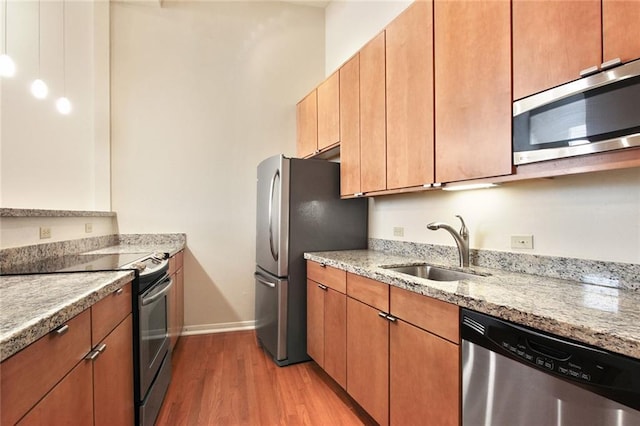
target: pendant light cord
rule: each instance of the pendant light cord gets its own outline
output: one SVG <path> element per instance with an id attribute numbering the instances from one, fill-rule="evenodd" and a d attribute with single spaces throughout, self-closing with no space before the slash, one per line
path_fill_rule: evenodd
<path id="1" fill-rule="evenodd" d="M 66 20 L 65 15 L 66 6 L 65 0 L 62 1 L 63 10 L 62 33 L 62 38 L 63 44 L 62 42 L 63 65 L 63 93 L 66 97 L 66 51 L 65 44 L 66 37 L 65 24 Z"/>
<path id="2" fill-rule="evenodd" d="M 38 0 L 38 78 L 42 77 L 41 76 L 41 0 Z"/>
<path id="3" fill-rule="evenodd" d="M 4 9 L 4 54 L 7 54 L 7 16 L 8 0 L 5 0 Z"/>

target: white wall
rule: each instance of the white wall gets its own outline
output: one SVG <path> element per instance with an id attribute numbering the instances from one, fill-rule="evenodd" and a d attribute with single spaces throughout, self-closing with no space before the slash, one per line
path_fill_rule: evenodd
<path id="1" fill-rule="evenodd" d="M 118 214 L 119 229 L 121 233 L 183 232 L 187 234 L 185 321 L 189 331 L 247 324 L 254 319 L 254 298 L 256 166 L 263 159 L 276 153 L 295 154 L 295 103 L 324 78 L 324 13 L 322 9 L 277 2 L 173 2 L 164 0 L 162 7 L 127 3 L 112 3 L 111 39 L 113 208 Z"/>
<path id="2" fill-rule="evenodd" d="M 524 252 L 534 254 L 564 256 L 598 260 L 640 263 L 640 168 L 626 170 L 509 184 L 495 189 L 452 193 L 434 191 L 403 195 L 379 197 L 370 202 L 370 237 L 449 245 L 454 246 L 453 239 L 444 231 L 433 232 L 426 229 L 426 224 L 432 221 L 444 221 L 458 227 L 454 214 L 462 214 L 471 229 L 471 243 L 472 248 L 511 251 L 509 236 L 515 234 L 534 234 L 534 249 Z M 395 4 L 375 1 L 339 1 L 330 3 L 326 10 L 326 71 L 327 75 L 358 50 L 396 16 L 408 3 Z M 404 238 L 393 237 L 394 226 L 404 227 Z"/>
<path id="3" fill-rule="evenodd" d="M 109 125 L 109 47 L 108 32 L 109 10 L 107 0 L 66 1 L 66 68 L 62 60 L 62 3 L 58 1 L 41 1 L 40 76 L 49 85 L 49 97 L 39 101 L 30 94 L 29 86 L 38 75 L 38 1 L 10 0 L 7 5 L 7 50 L 16 63 L 17 71 L 13 78 L 3 78 L 0 83 L 0 153 L 0 207 L 70 210 L 110 210 Z M 64 93 L 63 67 L 66 73 L 66 95 L 72 103 L 72 113 L 67 116 L 60 115 L 55 108 L 55 100 Z"/>
<path id="4" fill-rule="evenodd" d="M 97 217 L 3 217 L 0 223 L 0 249 L 10 248 L 63 241 L 117 234 L 116 218 L 111 216 L 99 216 Z M 39 239 L 39 233 L 40 227 L 51 227 L 51 238 L 45 239 Z M 89 222 L 92 226 L 92 233 L 87 233 L 84 226 Z"/>
<path id="5" fill-rule="evenodd" d="M 389 22 L 409 5 L 414 0 L 384 0 L 380 1 L 354 0 L 334 0 L 326 6 L 325 47 L 326 51 L 325 66 L 325 73 L 327 77 L 376 35 L 387 26 Z"/>

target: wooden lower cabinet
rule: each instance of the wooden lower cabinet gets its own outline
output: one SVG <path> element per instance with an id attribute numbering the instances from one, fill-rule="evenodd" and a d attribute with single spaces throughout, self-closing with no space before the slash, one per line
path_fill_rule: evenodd
<path id="1" fill-rule="evenodd" d="M 459 346 L 428 332 L 403 321 L 399 320 L 390 325 L 390 425 L 410 425 L 425 424 L 425 419 L 428 419 L 428 424 L 443 426 L 460 424 L 460 379 Z"/>
<path id="2" fill-rule="evenodd" d="M 307 292 L 307 352 L 325 372 L 331 376 L 341 387 L 346 388 L 346 299 L 345 290 L 346 273 L 338 269 L 324 266 L 314 262 L 307 262 L 308 267 Z"/>
<path id="3" fill-rule="evenodd" d="M 183 251 L 181 251 L 170 258 L 169 273 L 173 281 L 172 286 L 169 292 L 168 323 L 170 342 L 170 350 L 173 351 L 182 333 L 184 325 L 184 284 Z"/>
<path id="4" fill-rule="evenodd" d="M 70 425 L 91 425 L 93 421 L 92 378 L 92 366 L 90 361 L 82 361 L 35 406 L 18 424 L 23 425 L 45 425 L 49 424 Z"/>
<path id="5" fill-rule="evenodd" d="M 346 273 L 346 295 L 320 284 L 312 278 L 342 285 L 341 271 L 334 268 L 321 269 L 318 263 L 308 262 L 307 299 L 308 354 L 339 383 L 345 386 L 334 372 L 333 361 L 342 368 L 344 356 L 343 344 L 346 344 L 346 370 L 346 391 L 380 425 L 406 425 L 431 424 L 441 426 L 461 424 L 461 382 L 459 316 L 458 306 L 351 273 Z M 346 340 L 341 333 L 346 327 Z"/>
<path id="6" fill-rule="evenodd" d="M 388 425 L 389 417 L 389 321 L 378 315 L 381 311 L 348 296 L 347 301 L 347 392 L 381 425 Z"/>
<path id="7" fill-rule="evenodd" d="M 101 342 L 106 345 L 103 352 L 93 362 L 94 424 L 107 426 L 132 424 L 134 419 L 133 392 L 133 365 L 131 357 L 133 352 L 132 327 L 132 315 L 130 314 Z"/>
<path id="8" fill-rule="evenodd" d="M 121 288 L 67 322 L 6 360 L 0 366 L 0 383 L 2 387 L 1 410 L 1 425 L 25 424 L 98 425 L 132 425 L 134 421 L 133 370 L 133 342 L 131 304 L 131 283 Z M 91 336 L 102 336 L 101 340 L 91 343 Z"/>

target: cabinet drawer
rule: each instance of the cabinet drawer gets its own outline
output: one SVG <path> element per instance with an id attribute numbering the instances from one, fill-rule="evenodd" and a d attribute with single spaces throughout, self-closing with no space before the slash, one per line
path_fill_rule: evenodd
<path id="1" fill-rule="evenodd" d="M 346 291 L 346 271 L 328 266 L 324 266 L 319 263 L 311 261 L 307 261 L 307 277 L 314 281 L 322 284 L 344 294 Z"/>
<path id="2" fill-rule="evenodd" d="M 413 292 L 395 287 L 392 287 L 390 291 L 390 300 L 391 314 L 396 317 L 457 344 L 460 342 L 459 325 L 459 307 L 455 305 Z"/>
<path id="3" fill-rule="evenodd" d="M 91 307 L 92 323 L 92 346 L 95 346 L 109 334 L 132 310 L 132 295 L 131 282 L 120 289 L 108 295 Z"/>
<path id="4" fill-rule="evenodd" d="M 91 347 L 91 319 L 90 310 L 89 308 L 69 321 L 63 326 L 49 333 L 5 361 L 0 365 L 0 384 L 2 397 L 0 401 L 1 423 L 5 425 L 14 424 L 32 407 L 66 374 L 80 361 L 87 355 Z"/>
<path id="5" fill-rule="evenodd" d="M 385 312 L 389 312 L 389 285 L 387 284 L 354 274 L 348 273 L 347 276 L 347 295 L 362 302 Z"/>

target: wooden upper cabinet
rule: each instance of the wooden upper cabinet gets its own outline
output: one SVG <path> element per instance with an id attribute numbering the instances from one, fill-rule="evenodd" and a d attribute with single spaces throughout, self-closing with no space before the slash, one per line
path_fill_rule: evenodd
<path id="1" fill-rule="evenodd" d="M 297 121 L 297 153 L 298 157 L 305 157 L 313 155 L 316 152 L 318 144 L 317 100 L 316 90 L 314 90 L 301 101 L 297 105 L 296 109 Z"/>
<path id="2" fill-rule="evenodd" d="M 433 103 L 433 5 L 431 1 L 416 1 L 410 6 L 386 28 L 386 64 L 387 170 L 387 189 L 395 189 L 421 185 L 433 182 L 434 176 Z"/>
<path id="3" fill-rule="evenodd" d="M 436 182 L 450 182 L 510 174 L 512 170 L 511 145 L 512 99 L 511 90 L 511 2 L 490 0 L 467 1 L 461 0 L 441 1 L 437 0 L 434 5 L 435 90 L 435 146 Z"/>
<path id="4" fill-rule="evenodd" d="M 339 73 L 335 72 L 321 84 L 317 87 L 317 118 L 318 126 L 317 130 L 318 134 L 317 145 L 317 149 L 321 150 L 339 142 L 340 142 L 340 128 L 339 121 L 340 117 L 339 110 Z"/>
<path id="5" fill-rule="evenodd" d="M 360 177 L 360 65 L 359 54 L 357 54 L 343 65 L 339 71 L 340 87 L 340 125 L 341 143 L 340 150 L 341 196 L 350 196 L 361 192 Z"/>
<path id="6" fill-rule="evenodd" d="M 620 58 L 624 62 L 640 58 L 640 1 L 636 0 L 602 0 L 603 42 L 603 61 L 605 62 L 616 58 Z"/>
<path id="7" fill-rule="evenodd" d="M 519 99 L 570 81 L 580 78 L 580 71 L 601 64 L 602 60 L 601 15 L 601 0 L 563 1 L 543 1 L 513 0 L 513 83 L 514 99 Z M 628 27 L 620 28 L 625 35 Z M 629 27 L 637 27 L 637 23 Z"/>
<path id="8" fill-rule="evenodd" d="M 382 32 L 360 50 L 360 128 L 361 188 L 362 192 L 368 192 L 386 189 L 386 131 L 385 80 L 385 33 Z"/>

